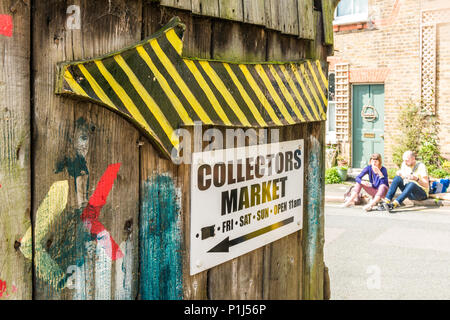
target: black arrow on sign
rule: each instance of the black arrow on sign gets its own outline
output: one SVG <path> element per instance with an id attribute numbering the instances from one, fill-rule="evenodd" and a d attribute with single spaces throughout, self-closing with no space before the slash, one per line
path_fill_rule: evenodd
<path id="1" fill-rule="evenodd" d="M 233 246 L 251 239 L 271 231 L 293 222 L 294 220 L 294 216 L 289 218 L 282 221 L 268 226 L 250 233 L 231 240 L 229 240 L 229 237 L 226 238 L 214 247 L 207 252 L 229 252 L 229 248 Z"/>

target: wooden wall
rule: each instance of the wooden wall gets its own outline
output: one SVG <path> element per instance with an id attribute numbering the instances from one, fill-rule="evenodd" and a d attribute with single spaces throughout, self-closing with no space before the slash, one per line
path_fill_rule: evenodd
<path id="1" fill-rule="evenodd" d="M 323 299 L 323 226 L 324 122 L 315 122 L 282 127 L 281 140 L 305 139 L 304 228 L 299 232 L 197 275 L 189 276 L 190 167 L 184 164 L 177 166 L 159 154 L 150 141 L 142 136 L 132 124 L 99 105 L 54 95 L 57 62 L 91 58 L 131 45 L 158 30 L 174 16 L 179 16 L 186 25 L 183 56 L 238 61 L 289 61 L 307 58 L 325 60 L 332 50 L 329 43 L 326 15 L 316 3 L 327 2 L 310 0 L 282 1 L 162 0 L 161 4 L 142 0 L 115 0 L 33 1 L 0 0 L 0 15 L 11 17 L 13 24 L 12 35 L 0 34 L 0 251 L 0 299 Z M 79 6 L 79 18 L 76 10 L 69 5 Z"/>

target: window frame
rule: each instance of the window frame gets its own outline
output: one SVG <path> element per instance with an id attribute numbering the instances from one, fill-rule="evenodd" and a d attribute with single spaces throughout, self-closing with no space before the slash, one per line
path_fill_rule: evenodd
<path id="1" fill-rule="evenodd" d="M 360 23 L 364 22 L 368 22 L 369 18 L 368 13 L 369 10 L 368 5 L 369 0 L 364 0 L 367 1 L 367 11 L 362 13 L 352 14 L 341 16 L 337 16 L 337 12 L 339 3 L 334 12 L 334 16 L 333 25 L 342 25 Z M 362 1 L 360 0 L 351 0 L 352 2 L 352 6 L 353 8 L 354 1 Z"/>

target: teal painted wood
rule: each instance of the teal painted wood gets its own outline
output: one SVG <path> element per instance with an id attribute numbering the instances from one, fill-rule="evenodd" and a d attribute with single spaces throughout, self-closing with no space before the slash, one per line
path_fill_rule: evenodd
<path id="1" fill-rule="evenodd" d="M 374 85 L 353 85 L 353 157 L 352 166 L 356 168 L 364 168 L 368 163 L 368 159 L 372 153 L 380 153 L 384 159 L 384 85 L 378 84 Z M 361 112 L 366 105 L 374 106 L 376 110 L 377 116 L 374 121 L 370 121 L 367 119 L 362 119 Z M 366 110 L 372 114 L 373 110 Z"/>
<path id="2" fill-rule="evenodd" d="M 155 175 L 143 182 L 142 191 L 142 202 L 140 222 L 140 259 L 141 263 L 140 272 L 140 298 L 144 300 L 178 300 L 183 298 L 182 285 L 182 264 L 181 245 L 182 237 L 180 207 L 180 197 L 174 185 L 172 178 L 167 175 Z"/>
<path id="3" fill-rule="evenodd" d="M 309 148 L 308 152 L 306 186 L 306 194 L 307 216 L 305 232 L 305 267 L 304 274 L 305 278 L 303 299 L 322 299 L 321 282 L 322 284 L 321 273 L 321 266 L 323 262 L 323 257 L 324 231 L 324 169 L 323 140 L 315 136 L 312 131 L 308 143 Z M 323 124 L 319 135 L 323 135 Z"/>

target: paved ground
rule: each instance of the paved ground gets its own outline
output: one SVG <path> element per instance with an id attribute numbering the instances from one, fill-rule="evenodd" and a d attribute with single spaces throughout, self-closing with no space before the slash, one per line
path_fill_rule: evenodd
<path id="1" fill-rule="evenodd" d="M 378 211 L 364 213 L 361 206 L 345 209 L 339 208 L 339 204 L 327 202 L 325 208 L 325 263 L 329 267 L 331 286 L 331 299 L 450 299 L 450 207 L 407 207 L 395 214 Z"/>

